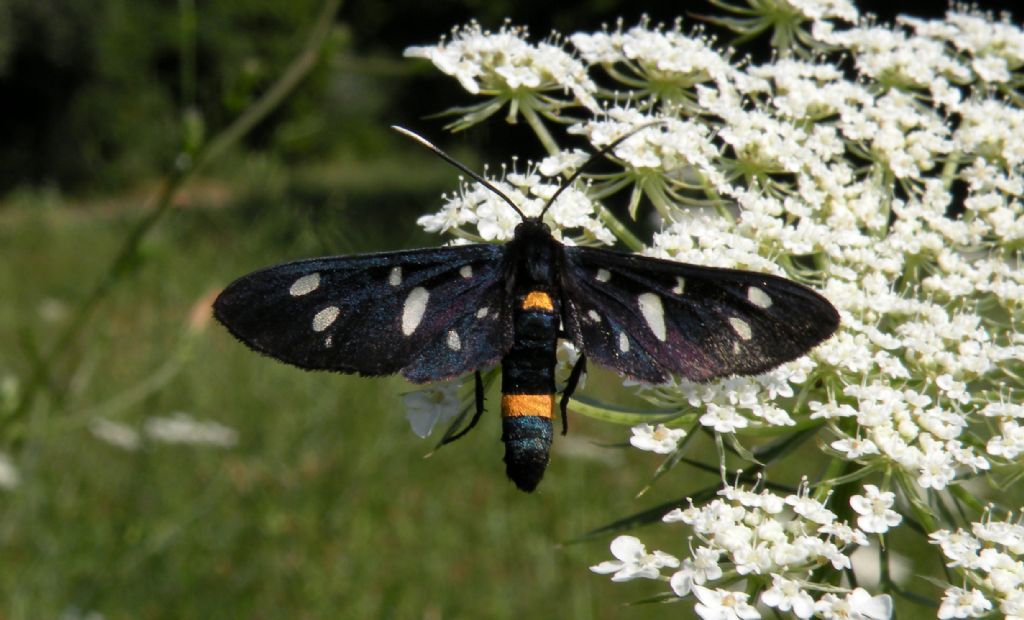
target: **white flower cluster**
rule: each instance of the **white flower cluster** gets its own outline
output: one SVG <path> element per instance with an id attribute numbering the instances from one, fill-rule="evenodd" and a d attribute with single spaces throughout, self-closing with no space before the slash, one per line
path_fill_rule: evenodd
<path id="1" fill-rule="evenodd" d="M 508 241 L 513 237 L 515 228 L 521 221 L 520 217 L 506 202 L 483 186 L 463 186 L 457 195 L 449 196 L 440 212 L 419 218 L 418 224 L 429 232 L 453 232 L 464 238 L 480 241 Z M 616 238 L 596 216 L 596 205 L 580 190 L 568 187 L 545 213 L 545 220 L 563 242 L 613 244 Z M 493 184 L 513 201 L 526 216 L 538 216 L 557 188 L 557 184 L 547 182 L 536 172 L 524 173 L 510 173 Z M 575 237 L 566 236 L 563 231 L 581 228 L 581 233 Z M 466 229 L 471 226 L 476 229 L 475 235 Z"/>
<path id="2" fill-rule="evenodd" d="M 699 264 L 775 273 L 818 288 L 841 311 L 840 331 L 805 357 L 757 377 L 736 377 L 706 385 L 674 380 L 659 386 L 630 385 L 643 398 L 682 415 L 667 427 L 636 426 L 631 444 L 662 455 L 689 449 L 696 424 L 720 434 L 779 436 L 779 428 L 820 429 L 828 454 L 848 475 L 822 486 L 854 484 L 857 475 L 876 476 L 851 507 L 860 531 L 885 536 L 904 523 L 900 509 L 931 533 L 944 526 L 926 507 L 937 496 L 971 510 L 957 486 L 999 468 L 1021 467 L 1024 456 L 1024 263 L 1024 30 L 1010 21 L 955 6 L 941 21 L 902 18 L 894 26 L 858 19 L 855 7 L 841 0 L 777 0 L 749 3 L 734 27 L 779 23 L 772 44 L 790 47 L 766 62 L 736 62 L 707 36 L 648 24 L 568 35 L 560 45 L 575 68 L 560 79 L 552 70 L 529 104 L 534 115 L 570 123 L 562 114 L 570 101 L 542 102 L 557 86 L 576 97 L 577 119 L 566 129 L 600 148 L 647 124 L 608 154 L 618 169 L 589 177 L 564 193 L 545 216 L 553 228 L 580 232 L 567 242 L 608 244 L 617 240 L 646 255 Z M 508 240 L 520 218 L 494 196 L 473 185 L 448 200 L 440 213 L 420 219 L 425 228 L 474 240 Z M 585 155 L 577 150 L 560 150 L 546 128 L 529 124 L 551 156 L 524 174 L 506 174 L 499 185 L 528 214 L 538 214 L 560 179 L 578 168 Z M 966 617 L 987 610 L 977 591 L 994 601 L 1024 600 L 1024 586 L 1014 581 L 1006 591 L 987 585 L 997 564 L 975 563 L 960 567 L 971 586 L 948 589 L 939 617 Z M 481 76 L 503 75 L 514 68 L 499 54 L 461 54 L 458 72 L 437 59 L 451 53 L 453 42 L 415 51 L 489 99 L 475 109 L 503 107 L 509 100 L 480 89 Z M 522 59 L 554 45 L 526 43 L 525 32 L 508 28 L 491 35 L 472 24 L 455 37 L 460 45 L 484 50 L 506 45 Z M 645 244 L 604 205 L 606 197 L 627 193 L 630 217 L 656 217 L 661 229 Z M 693 581 L 700 604 L 735 605 L 732 617 L 751 617 L 740 594 L 720 595 Z M 738 557 L 719 542 L 713 549 L 739 569 L 770 574 L 775 563 L 760 556 Z M 743 514 L 771 515 L 763 507 L 740 504 Z M 737 510 L 735 501 L 709 503 L 728 513 Z M 465 127 L 483 118 L 473 109 L 462 118 Z M 691 507 L 694 530 L 705 507 Z M 516 104 L 529 120 L 522 88 Z"/>
<path id="3" fill-rule="evenodd" d="M 843 615 L 852 609 L 865 618 L 889 618 L 893 602 L 888 595 L 873 597 L 864 590 L 855 589 L 840 596 L 834 591 L 817 587 L 808 580 L 812 571 L 824 565 L 841 571 L 852 567 L 848 551 L 868 542 L 865 532 L 840 520 L 825 504 L 810 496 L 805 481 L 797 494 L 781 496 L 765 490 L 757 491 L 729 485 L 719 492 L 720 497 L 701 506 L 673 510 L 663 517 L 664 523 L 683 523 L 689 526 L 695 537 L 690 544 L 690 557 L 681 560 L 663 551 L 648 552 L 640 540 L 631 536 L 620 536 L 611 543 L 611 550 L 616 559 L 593 566 L 590 570 L 603 574 L 613 573 L 613 581 L 663 578 L 661 568 L 677 569 L 668 579 L 672 591 L 681 598 L 693 594 L 697 600 L 695 610 L 703 618 L 760 618 L 760 612 L 747 601 L 747 594 L 719 587 L 753 576 L 771 577 L 771 586 L 761 589 L 759 602 L 765 606 L 803 618 L 859 617 Z M 859 524 L 875 527 L 877 518 L 892 525 L 891 499 L 869 485 L 864 496 L 854 496 L 851 505 L 862 514 Z"/>
<path id="4" fill-rule="evenodd" d="M 586 66 L 554 42 L 530 44 L 526 29 L 506 25 L 496 32 L 484 31 L 478 23 L 472 22 L 466 26 L 453 29 L 450 39 L 443 39 L 438 45 L 409 47 L 405 52 L 405 56 L 428 59 L 440 70 L 457 79 L 469 93 L 497 95 L 502 99 L 516 101 L 520 96 L 529 99 L 545 94 L 570 92 L 577 101 L 595 110 L 599 107 L 593 97 L 596 87 L 588 74 Z M 492 109 L 484 108 L 485 114 L 474 120 L 481 120 L 500 109 L 500 105 Z"/>
<path id="5" fill-rule="evenodd" d="M 970 587 L 952 586 L 946 589 L 938 618 L 969 618 L 987 616 L 995 603 L 1006 619 L 1019 620 L 1024 619 L 1024 526 L 1010 514 L 1003 520 L 998 520 L 988 513 L 982 520 L 972 524 L 970 532 L 963 530 L 939 530 L 930 534 L 931 542 L 939 546 L 946 560 L 946 565 L 963 573 Z"/>

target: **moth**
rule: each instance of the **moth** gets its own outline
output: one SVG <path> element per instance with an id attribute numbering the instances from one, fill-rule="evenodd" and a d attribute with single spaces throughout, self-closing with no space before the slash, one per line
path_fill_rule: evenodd
<path id="1" fill-rule="evenodd" d="M 555 410 L 556 345 L 560 337 L 571 341 L 580 354 L 558 404 L 565 434 L 567 406 L 589 359 L 637 381 L 658 384 L 676 375 L 701 383 L 724 376 L 759 374 L 802 355 L 834 333 L 840 321 L 837 311 L 825 298 L 805 286 L 780 277 L 747 271 L 698 266 L 605 249 L 567 246 L 556 240 L 543 220 L 544 213 L 584 170 L 582 165 L 549 200 L 539 216 L 528 217 L 496 187 L 415 133 L 396 127 L 497 194 L 522 217 L 512 240 L 503 245 L 480 244 L 309 259 L 277 265 L 243 276 L 227 286 L 214 303 L 215 316 L 237 338 L 256 351 L 301 368 L 378 376 L 400 373 L 414 384 L 447 380 L 474 372 L 476 413 L 465 429 L 448 440 L 459 438 L 476 425 L 484 410 L 484 393 L 480 371 L 501 363 L 501 407 L 506 473 L 520 490 L 533 492 L 548 466 Z M 588 162 L 612 150 L 632 132 L 600 150 Z"/>

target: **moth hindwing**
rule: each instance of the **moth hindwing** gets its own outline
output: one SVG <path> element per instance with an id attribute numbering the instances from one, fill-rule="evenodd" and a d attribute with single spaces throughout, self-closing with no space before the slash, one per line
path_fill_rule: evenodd
<path id="1" fill-rule="evenodd" d="M 808 288 L 784 278 L 747 271 L 704 267 L 592 248 L 565 247 L 561 276 L 566 298 L 568 330 L 579 348 L 591 359 L 637 380 L 660 384 L 673 373 L 698 382 L 735 374 L 746 375 L 761 373 L 800 356 L 833 333 L 840 322 L 837 311 L 827 300 Z"/>

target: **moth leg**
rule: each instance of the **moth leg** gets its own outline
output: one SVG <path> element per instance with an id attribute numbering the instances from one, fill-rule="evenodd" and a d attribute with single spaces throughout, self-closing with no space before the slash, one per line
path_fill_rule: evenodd
<path id="1" fill-rule="evenodd" d="M 586 371 L 586 359 L 585 355 L 581 353 L 579 358 L 571 371 L 560 401 L 560 406 L 562 425 L 562 436 L 566 435 L 568 430 L 567 415 L 567 409 L 571 396 L 575 391 L 579 382 L 582 373 Z"/>
<path id="2" fill-rule="evenodd" d="M 475 427 L 484 412 L 484 387 L 481 375 L 479 371 L 475 371 L 474 375 L 475 385 L 475 399 L 476 411 L 468 426 L 454 435 L 443 440 L 442 445 L 450 443 L 462 437 Z"/>

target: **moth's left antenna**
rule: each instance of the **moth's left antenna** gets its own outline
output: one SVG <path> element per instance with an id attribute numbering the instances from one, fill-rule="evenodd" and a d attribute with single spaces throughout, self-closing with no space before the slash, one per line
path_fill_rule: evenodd
<path id="1" fill-rule="evenodd" d="M 500 197 L 524 220 L 528 219 L 513 201 L 495 186 L 479 174 L 473 171 L 463 164 L 418 134 L 405 128 L 393 124 L 391 128 L 403 135 L 414 140 L 464 173 Z"/>

